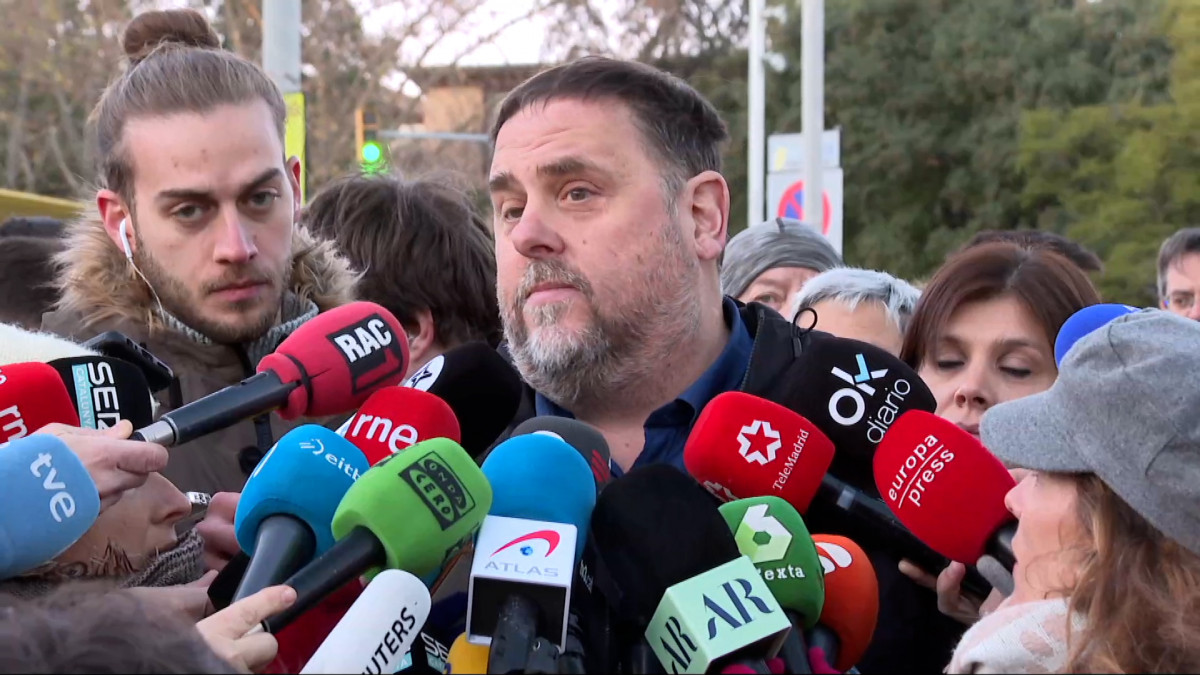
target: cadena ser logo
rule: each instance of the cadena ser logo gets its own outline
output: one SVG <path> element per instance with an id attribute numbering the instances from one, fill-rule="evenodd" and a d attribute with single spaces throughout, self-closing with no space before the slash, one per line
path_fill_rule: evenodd
<path id="1" fill-rule="evenodd" d="M 765 465 L 775 459 L 778 451 L 782 446 L 779 432 L 771 427 L 768 421 L 755 420 L 750 424 L 742 427 L 737 437 L 740 446 L 739 453 L 747 462 Z"/>
<path id="2" fill-rule="evenodd" d="M 352 393 L 368 390 L 383 380 L 402 374 L 405 367 L 404 349 L 384 319 L 377 312 L 328 336 L 345 360 L 352 375 Z"/>
<path id="3" fill-rule="evenodd" d="M 452 526 L 475 508 L 476 502 L 446 462 L 435 452 L 430 452 L 401 471 L 400 476 L 425 503 L 438 521 L 441 528 L 445 530 Z"/>
<path id="4" fill-rule="evenodd" d="M 912 389 L 909 381 L 900 377 L 890 384 L 879 381 L 887 377 L 888 369 L 869 369 L 863 354 L 859 353 L 856 357 L 857 374 L 852 374 L 839 367 L 833 367 L 830 373 L 848 385 L 834 393 L 828 404 L 828 412 L 833 421 L 843 426 L 853 426 L 862 421 L 868 410 L 867 397 L 873 399 L 882 392 L 884 400 L 869 418 L 867 436 L 871 442 L 878 443 L 887 429 L 899 414 L 899 408 Z M 878 387 L 883 387 L 884 391 L 880 392 Z"/>

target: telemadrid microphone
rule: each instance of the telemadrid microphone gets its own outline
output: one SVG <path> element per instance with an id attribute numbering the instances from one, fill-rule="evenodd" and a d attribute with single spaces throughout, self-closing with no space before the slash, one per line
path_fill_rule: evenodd
<path id="1" fill-rule="evenodd" d="M 482 342 L 469 342 L 454 348 L 436 357 L 419 369 L 405 382 L 405 386 L 429 392 L 446 401 L 455 414 L 462 427 L 462 447 L 473 457 L 480 457 L 510 425 L 521 402 L 524 386 L 517 371 L 495 349 Z"/>
<path id="2" fill-rule="evenodd" d="M 330 527 L 335 512 L 350 486 L 371 467 L 363 452 L 331 430 L 314 423 L 295 428 L 282 437 L 252 472 L 243 490 L 235 516 L 235 530 L 240 548 L 252 557 L 233 597 L 237 601 L 270 586 L 279 584 L 335 543 Z"/>
<path id="3" fill-rule="evenodd" d="M 740 551 L 754 563 L 775 598 L 783 608 L 793 628 L 787 635 L 780 652 L 790 673 L 811 673 L 808 657 L 808 647 L 803 638 L 803 631 L 816 625 L 825 600 L 824 576 L 815 545 L 799 513 L 787 502 L 777 497 L 767 496 L 739 500 L 721 505 L 719 511 L 733 533 Z"/>
<path id="4" fill-rule="evenodd" d="M 492 489 L 477 464 L 455 441 L 434 437 L 391 456 L 365 472 L 347 491 L 333 517 L 331 530 L 337 541 L 332 547 L 284 582 L 297 591 L 297 600 L 287 609 L 263 622 L 265 630 L 275 633 L 323 598 L 359 575 L 373 576 L 383 569 L 401 569 L 422 578 L 437 569 L 475 534 L 492 503 Z"/>
<path id="5" fill-rule="evenodd" d="M 456 638 L 450 648 L 446 663 L 445 674 L 476 674 L 489 673 L 489 650 L 487 646 L 473 644 L 468 641 L 466 633 L 462 633 Z"/>
<path id="6" fill-rule="evenodd" d="M 13 440 L 25 437 L 48 424 L 59 423 L 71 426 L 79 426 L 79 419 L 74 405 L 57 371 L 48 364 L 37 362 L 0 365 L 0 447 Z"/>
<path id="7" fill-rule="evenodd" d="M 621 594 L 616 614 L 623 620 L 631 650 L 628 665 L 630 672 L 652 672 L 654 656 L 668 672 L 704 673 L 736 661 L 764 668 L 761 659 L 774 657 L 791 625 L 752 562 L 740 553 L 733 536 L 708 494 L 687 475 L 666 464 L 637 467 L 611 483 L 599 496 L 591 525 L 598 551 Z"/>
<path id="8" fill-rule="evenodd" d="M 1003 464 L 972 436 L 951 422 L 924 411 L 910 411 L 894 423 L 875 457 L 874 468 L 878 488 L 885 502 L 906 526 L 932 549 L 953 560 L 972 566 L 985 554 L 992 555 L 1010 572 L 1013 566 L 1012 537 L 1015 532 L 1015 519 L 1005 506 L 1004 498 L 1016 484 Z"/>
<path id="9" fill-rule="evenodd" d="M 813 540 L 819 553 L 825 581 L 825 600 L 818 624 L 809 631 L 809 646 L 822 649 L 827 661 L 839 672 L 846 672 L 862 658 L 871 642 L 878 619 L 880 599 L 877 576 L 867 555 L 857 544 L 845 537 L 830 535 L 813 535 Z"/>
<path id="10" fill-rule="evenodd" d="M 551 435 L 562 440 L 582 454 L 591 468 L 598 492 L 611 481 L 611 457 L 609 447 L 602 434 L 592 426 L 575 419 L 551 416 L 538 416 L 525 421 L 514 429 L 511 436 L 539 433 Z"/>
<path id="11" fill-rule="evenodd" d="M 446 438 L 458 442 L 461 435 L 459 422 L 450 407 L 441 399 L 424 391 L 398 386 L 391 386 L 379 390 L 372 394 L 356 413 L 339 428 L 338 433 L 378 460 L 389 456 L 430 438 Z"/>
<path id="12" fill-rule="evenodd" d="M 58 359 L 48 362 L 59 374 L 80 420 L 79 427 L 101 429 L 113 427 L 121 420 L 129 420 L 135 429 L 153 423 L 153 406 L 148 382 L 141 369 L 125 360 L 101 356 L 84 356 Z"/>
<path id="13" fill-rule="evenodd" d="M 1077 311 L 1066 320 L 1061 327 L 1055 341 L 1054 350 L 1056 366 L 1060 366 L 1070 348 L 1080 339 L 1117 318 L 1140 310 L 1136 308 L 1122 304 L 1113 304 L 1105 303 L 1088 306 Z"/>
<path id="14" fill-rule="evenodd" d="M 95 523 L 100 511 L 99 491 L 81 460 L 60 438 L 46 434 L 34 434 L 10 442 L 0 453 L 0 509 L 6 516 L 0 520 L 0 579 L 16 576 L 52 559 L 70 547 Z"/>
<path id="15" fill-rule="evenodd" d="M 374 578 L 322 643 L 301 671 L 301 675 L 332 673 L 394 673 L 413 645 L 429 614 L 431 603 L 428 588 L 410 573 L 399 570 L 384 570 Z"/>
<path id="16" fill-rule="evenodd" d="M 239 422 L 274 410 L 284 419 L 289 420 L 304 416 L 317 417 L 342 413 L 359 406 L 378 388 L 399 384 L 405 371 L 408 358 L 408 343 L 400 324 L 388 310 L 374 303 L 358 301 L 332 309 L 303 324 L 258 364 L 256 375 L 164 414 L 158 421 L 134 432 L 133 439 L 155 442 L 168 447 L 182 444 Z"/>

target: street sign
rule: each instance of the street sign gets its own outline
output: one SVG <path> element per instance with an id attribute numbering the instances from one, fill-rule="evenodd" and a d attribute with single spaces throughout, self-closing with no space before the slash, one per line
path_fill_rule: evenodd
<path id="1" fill-rule="evenodd" d="M 805 198 L 803 187 L 804 174 L 800 171 L 770 172 L 767 177 L 767 210 L 770 217 L 785 217 L 803 220 L 804 214 L 803 210 Z M 843 186 L 844 174 L 841 168 L 826 168 L 823 175 L 824 189 L 823 201 L 824 205 L 824 217 L 822 227 L 822 233 L 838 253 L 842 254 L 843 238 Z"/>
<path id="2" fill-rule="evenodd" d="M 794 171 L 802 170 L 804 159 L 803 134 L 797 133 L 773 134 L 767 138 L 769 172 Z M 822 150 L 822 163 L 825 168 L 840 168 L 840 127 L 823 132 L 821 140 Z"/>

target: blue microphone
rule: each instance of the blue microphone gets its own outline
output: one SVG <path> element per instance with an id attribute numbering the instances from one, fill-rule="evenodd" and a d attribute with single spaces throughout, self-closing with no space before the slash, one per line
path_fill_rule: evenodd
<path id="1" fill-rule="evenodd" d="M 1060 329 L 1055 342 L 1055 357 L 1056 365 L 1060 366 L 1070 348 L 1080 339 L 1120 316 L 1141 311 L 1137 308 L 1122 304 L 1095 304 L 1079 310 L 1066 320 Z"/>
<path id="2" fill-rule="evenodd" d="M 334 431 L 315 424 L 307 424 L 294 429 L 283 436 L 257 466 L 244 487 L 235 516 L 235 531 L 239 545 L 251 558 L 234 597 L 234 602 L 267 587 L 281 583 L 314 558 L 329 549 L 335 541 L 331 528 L 334 513 L 350 487 L 370 466 L 362 451 Z"/>
<path id="3" fill-rule="evenodd" d="M 0 528 L 0 579 L 8 578 L 27 571 L 59 555 L 77 541 L 94 523 L 100 512 L 100 499 L 97 487 L 79 457 L 59 438 L 45 434 L 35 434 L 9 442 L 0 452 Z"/>

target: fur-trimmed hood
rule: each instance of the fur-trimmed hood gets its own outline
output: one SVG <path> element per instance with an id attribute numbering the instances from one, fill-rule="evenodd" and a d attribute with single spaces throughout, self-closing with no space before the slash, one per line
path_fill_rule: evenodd
<path id="1" fill-rule="evenodd" d="M 146 327 L 151 334 L 157 332 L 165 326 L 147 285 L 135 272 L 122 253 L 108 236 L 96 207 L 92 206 L 81 216 L 66 226 L 64 250 L 55 256 L 60 294 L 56 310 L 78 318 L 82 329 L 126 321 Z M 331 241 L 317 239 L 302 226 L 297 225 L 292 238 L 294 257 L 290 291 L 303 300 L 312 300 L 322 312 L 353 301 L 356 276 L 346 259 L 337 253 Z"/>

